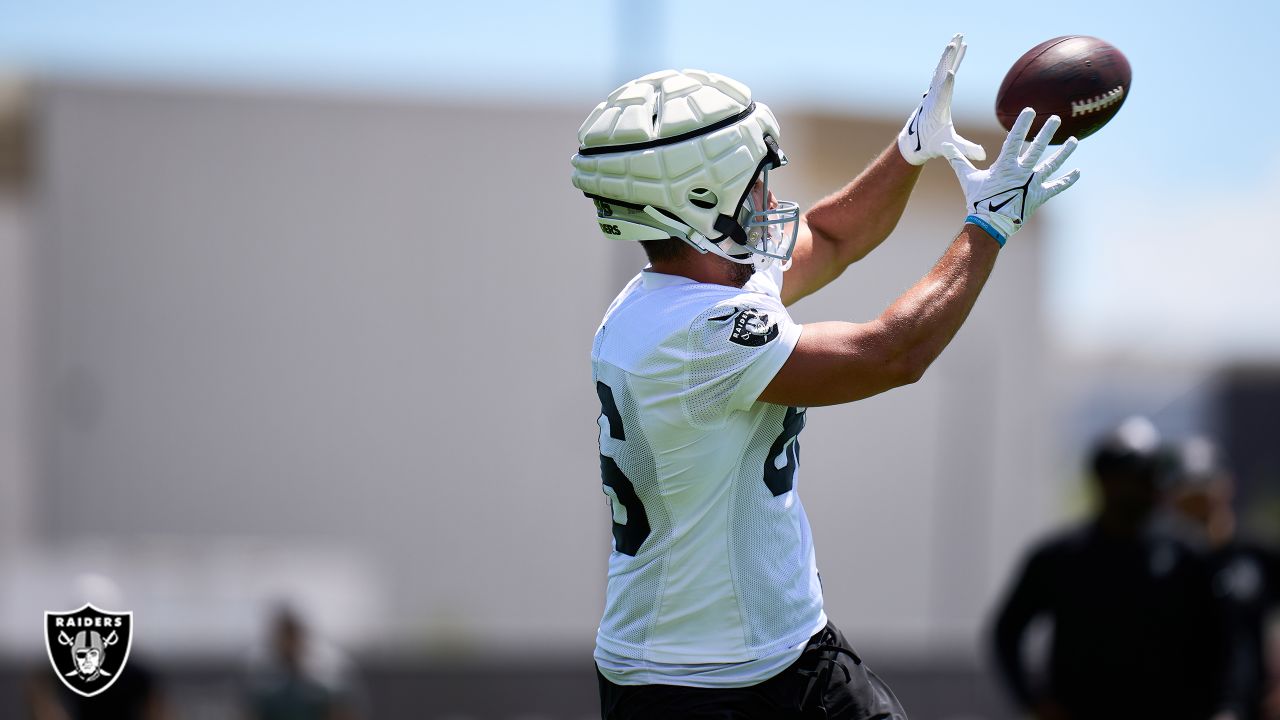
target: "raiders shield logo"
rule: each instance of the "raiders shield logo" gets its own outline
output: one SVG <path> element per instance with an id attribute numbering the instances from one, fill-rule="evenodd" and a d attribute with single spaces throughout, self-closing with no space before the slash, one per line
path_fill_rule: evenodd
<path id="1" fill-rule="evenodd" d="M 744 308 L 736 319 L 729 340 L 734 343 L 749 347 L 755 347 L 762 346 L 775 339 L 780 333 L 776 322 L 770 323 L 769 315 L 753 308 Z"/>
<path id="2" fill-rule="evenodd" d="M 92 697 L 101 693 L 112 685 L 127 662 L 131 646 L 132 624 L 132 612 L 107 612 L 87 604 L 73 612 L 45 612 L 45 638 L 49 659 L 57 675 L 70 690 L 86 697 Z"/>

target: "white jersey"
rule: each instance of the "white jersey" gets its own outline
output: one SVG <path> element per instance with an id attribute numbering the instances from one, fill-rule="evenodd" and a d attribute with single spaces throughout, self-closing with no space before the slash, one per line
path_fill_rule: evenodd
<path id="1" fill-rule="evenodd" d="M 802 332 L 780 302 L 781 270 L 756 274 L 742 290 L 644 270 L 634 278 L 611 305 L 596 335 L 591 359 L 602 410 L 599 421 L 602 478 L 613 518 L 613 551 L 610 556 L 606 609 L 597 635 L 596 664 L 616 684 L 669 684 L 716 687 L 748 686 L 768 679 L 797 659 L 808 639 L 826 624 L 810 529 L 796 489 L 799 456 L 798 435 L 805 422 L 805 410 L 756 401 L 789 356 Z"/>

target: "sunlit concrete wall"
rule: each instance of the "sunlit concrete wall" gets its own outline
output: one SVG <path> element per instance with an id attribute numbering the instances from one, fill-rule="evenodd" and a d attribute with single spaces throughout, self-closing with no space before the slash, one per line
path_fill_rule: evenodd
<path id="1" fill-rule="evenodd" d="M 0 71 L 0 557 L 9 556 L 18 551 L 34 529 L 30 516 L 35 506 L 34 439 L 30 380 L 32 306 L 30 213 L 32 201 L 30 189 L 30 96 L 28 84 L 21 76 Z"/>

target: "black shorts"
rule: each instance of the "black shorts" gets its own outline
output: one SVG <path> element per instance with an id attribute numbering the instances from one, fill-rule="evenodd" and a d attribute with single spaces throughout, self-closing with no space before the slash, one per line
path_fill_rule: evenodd
<path id="1" fill-rule="evenodd" d="M 598 673 L 602 720 L 688 719 L 693 720 L 799 720 L 813 718 L 832 720 L 907 720 L 905 712 L 891 690 L 863 664 L 841 632 L 831 623 L 811 638 L 799 659 L 776 676 L 754 686 L 738 688 L 702 688 L 667 685 L 619 686 Z"/>

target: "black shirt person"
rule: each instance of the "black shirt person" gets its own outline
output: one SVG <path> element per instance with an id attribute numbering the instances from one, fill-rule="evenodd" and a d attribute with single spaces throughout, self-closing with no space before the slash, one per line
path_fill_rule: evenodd
<path id="1" fill-rule="evenodd" d="M 1224 647 L 1226 662 L 1225 697 L 1237 720 L 1261 720 L 1269 681 L 1265 644 L 1268 615 L 1280 605 L 1280 556 L 1276 550 L 1239 534 L 1233 503 L 1235 482 L 1216 445 L 1206 437 L 1192 437 L 1181 443 L 1174 454 L 1175 461 L 1171 479 L 1171 503 L 1176 515 L 1208 547 L 1212 592 L 1224 622 Z"/>
<path id="2" fill-rule="evenodd" d="M 1019 704 L 1042 720 L 1159 718 L 1163 720 L 1204 720 L 1220 709 L 1221 681 L 1218 623 L 1209 590 L 1208 568 L 1203 556 L 1166 527 L 1152 521 L 1158 500 L 1159 436 L 1154 426 L 1144 418 L 1130 418 L 1101 441 L 1090 463 L 1102 502 L 1094 518 L 1040 542 L 1032 550 L 996 616 L 994 640 L 998 671 Z M 1029 625 L 1039 617 L 1052 621 L 1047 673 L 1042 687 L 1033 686 L 1021 646 Z"/>

